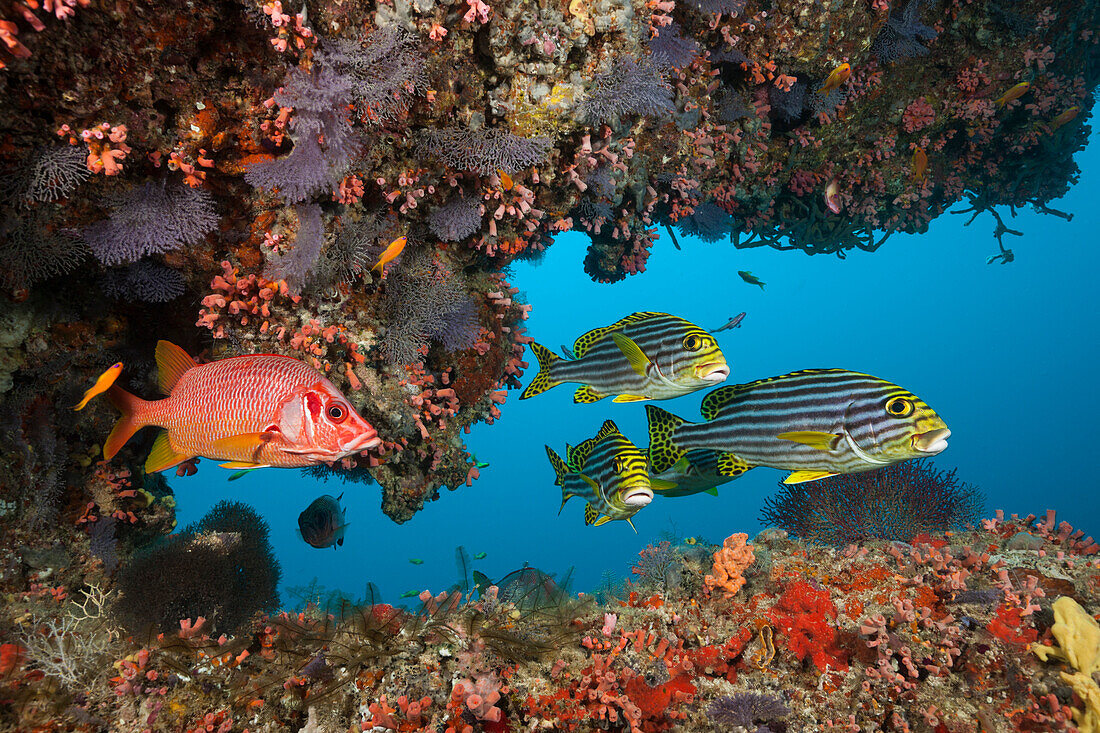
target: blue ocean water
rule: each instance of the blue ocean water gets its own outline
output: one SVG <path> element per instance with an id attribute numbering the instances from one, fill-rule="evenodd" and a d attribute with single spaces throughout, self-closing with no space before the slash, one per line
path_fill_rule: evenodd
<path id="1" fill-rule="evenodd" d="M 844 259 L 759 248 L 746 251 L 677 236 L 684 250 L 676 251 L 666 234 L 655 244 L 645 273 L 612 285 L 593 284 L 581 269 L 588 238 L 577 233 L 563 234 L 538 264 L 516 263 L 509 278 L 533 306 L 527 334 L 556 351 L 585 331 L 640 310 L 667 311 L 714 329 L 742 310 L 748 314 L 741 327 L 717 335 L 732 369 L 727 385 L 811 367 L 841 367 L 885 377 L 922 397 L 944 418 L 954 434 L 934 463 L 985 490 L 987 516 L 998 508 L 1023 514 L 1051 509 L 1091 535 L 1100 532 L 1100 505 L 1094 473 L 1095 416 L 1100 413 L 1100 391 L 1094 381 L 1100 352 L 1095 276 L 1100 245 L 1100 152 L 1096 134 L 1078 158 L 1082 179 L 1056 206 L 1075 215 L 1071 222 L 1027 210 L 1005 223 L 1025 234 L 1004 239 L 1017 255 L 1013 264 L 985 264 L 997 250 L 988 213 L 964 228 L 966 216 L 942 215 L 924 235 L 895 235 L 876 253 L 852 252 Z M 196 477 L 168 479 L 177 495 L 179 526 L 198 519 L 223 497 L 250 503 L 267 519 L 283 574 L 283 601 L 292 602 L 285 589 L 317 582 L 358 597 L 372 581 L 391 604 L 406 590 L 444 590 L 456 581 L 455 546 L 488 556 L 473 565 L 495 580 L 526 563 L 559 576 L 573 568 L 574 590 L 596 590 L 605 570 L 627 578 L 637 552 L 666 532 L 718 542 L 735 531 L 757 532 L 761 507 L 785 473 L 761 467 L 720 488 L 719 494 L 655 500 L 634 517 L 637 534 L 624 521 L 586 528 L 581 500 L 573 499 L 558 516 L 561 496 L 543 446 L 559 450 L 592 435 L 608 417 L 642 448 L 646 445 L 645 410 L 637 404 L 574 405 L 568 384 L 522 402 L 513 391 L 496 425 L 475 427 L 467 440 L 470 450 L 489 465 L 472 486 L 444 492 L 406 524 L 396 525 L 380 511 L 377 485 L 317 483 L 292 470 L 260 470 L 229 484 L 229 473 L 205 461 Z M 297 537 L 297 515 L 320 494 L 343 491 L 349 527 L 343 548 L 314 550 Z M 697 419 L 701 393 L 659 404 L 688 419 Z M 750 270 L 766 283 L 764 291 L 740 281 L 737 270 Z M 525 384 L 536 374 L 531 352 Z"/>

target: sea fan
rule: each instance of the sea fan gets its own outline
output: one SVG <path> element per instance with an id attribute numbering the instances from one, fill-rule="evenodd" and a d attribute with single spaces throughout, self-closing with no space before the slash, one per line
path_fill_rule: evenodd
<path id="1" fill-rule="evenodd" d="M 301 202 L 314 195 L 333 189 L 341 181 L 362 147 L 362 142 L 355 133 L 350 120 L 344 110 L 352 93 L 353 83 L 349 78 L 323 66 L 309 72 L 295 67 L 288 72 L 284 85 L 275 95 L 275 101 L 281 106 L 294 108 L 291 124 L 294 145 L 290 153 L 282 157 L 253 164 L 245 172 L 244 177 L 252 186 L 269 191 L 278 191 L 286 203 Z"/>
<path id="2" fill-rule="evenodd" d="M 397 218 L 392 214 L 385 216 L 375 212 L 366 214 L 354 221 L 345 221 L 344 226 L 331 244 L 327 247 L 313 270 L 312 277 L 317 286 L 322 287 L 340 283 L 351 284 L 366 270 L 373 266 L 381 253 L 396 234 Z"/>
<path id="3" fill-rule="evenodd" d="M 479 203 L 476 198 L 469 198 L 459 195 L 452 198 L 442 206 L 435 209 L 429 217 L 429 226 L 432 232 L 443 241 L 452 242 L 464 239 L 480 229 L 482 222 L 482 216 Z"/>
<path id="4" fill-rule="evenodd" d="M 271 280 L 286 280 L 291 291 L 297 294 L 312 283 L 312 272 L 319 259 L 325 242 L 323 221 L 321 208 L 315 204 L 294 206 L 299 222 L 299 227 L 295 240 L 287 253 L 270 255 L 264 275 Z"/>
<path id="5" fill-rule="evenodd" d="M 580 117 L 588 124 L 605 124 L 617 117 L 628 115 L 655 116 L 674 112 L 672 88 L 667 79 L 669 68 L 659 59 L 645 57 L 638 61 L 623 55 L 617 59 L 610 70 L 596 76 L 587 92 L 587 97 L 579 106 Z"/>
<path id="6" fill-rule="evenodd" d="M 705 202 L 694 208 L 694 213 L 679 220 L 676 225 L 683 236 L 696 236 L 707 242 L 716 242 L 726 237 L 736 229 L 736 222 L 730 214 L 713 202 Z"/>
<path id="7" fill-rule="evenodd" d="M 428 84 L 425 68 L 425 60 L 419 50 L 414 36 L 394 26 L 387 26 L 371 33 L 361 42 L 344 39 L 330 39 L 324 43 L 318 57 L 321 65 L 330 67 L 350 81 L 351 98 L 362 112 L 374 121 L 393 122 L 407 111 L 411 104 L 413 95 L 426 89 Z"/>
<path id="8" fill-rule="evenodd" d="M 648 44 L 651 54 L 656 58 L 662 58 L 669 64 L 679 69 L 686 68 L 700 51 L 700 46 L 695 40 L 681 36 L 681 27 L 674 22 L 660 27 L 657 35 L 649 40 Z"/>
<path id="9" fill-rule="evenodd" d="M 469 328 L 463 329 L 463 320 L 468 327 L 470 320 L 460 312 L 469 302 L 466 279 L 460 274 L 454 274 L 434 259 L 430 250 L 418 248 L 390 276 L 386 302 L 389 324 L 381 345 L 382 351 L 387 360 L 395 364 L 413 364 L 422 362 L 421 349 L 433 340 L 449 339 L 452 344 L 460 344 L 467 340 L 461 334 L 469 334 Z"/>
<path id="10" fill-rule="evenodd" d="M 114 197 L 109 218 L 91 225 L 83 231 L 82 237 L 98 260 L 105 265 L 114 265 L 136 261 L 148 255 L 162 253 L 198 243 L 215 228 L 218 219 L 215 211 L 213 197 L 206 190 L 192 188 L 182 183 L 151 182 Z"/>
<path id="11" fill-rule="evenodd" d="M 0 286 L 6 290 L 28 288 L 43 280 L 72 271 L 88 256 L 89 249 L 74 233 L 66 230 L 51 230 L 49 222 L 42 215 L 26 214 L 22 216 L 13 215 L 0 222 L 0 262 L 4 263 L 0 270 Z"/>
<path id="12" fill-rule="evenodd" d="M 441 129 L 423 131 L 420 140 L 420 148 L 422 153 L 439 159 L 456 170 L 465 170 L 487 175 L 499 170 L 512 174 L 545 160 L 552 146 L 552 140 L 547 137 L 526 138 L 514 135 L 504 129 L 494 128 L 475 130 L 458 127 L 449 127 Z"/>
<path id="13" fill-rule="evenodd" d="M 26 173 L 22 176 L 20 198 L 24 204 L 51 202 L 68 197 L 76 187 L 91 175 L 87 165 L 87 149 L 83 146 L 62 145 L 43 149 L 37 152 Z"/>
<path id="14" fill-rule="evenodd" d="M 938 34 L 934 29 L 922 23 L 919 16 L 923 0 L 909 0 L 900 13 L 892 14 L 873 42 L 870 50 L 878 59 L 880 63 L 888 63 L 926 55 L 930 50 L 920 41 L 928 41 L 936 38 Z"/>
<path id="15" fill-rule="evenodd" d="M 806 106 L 806 96 L 807 86 L 806 82 L 800 79 L 793 84 L 789 90 L 784 90 L 774 85 L 769 88 L 769 102 L 773 113 L 781 120 L 785 122 L 792 122 L 801 117 Z"/>
<path id="16" fill-rule="evenodd" d="M 101 282 L 101 288 L 106 296 L 116 300 L 139 301 L 154 303 L 161 303 L 171 301 L 184 293 L 186 285 L 183 275 L 175 269 L 147 260 L 142 260 L 129 266 L 108 271 Z"/>

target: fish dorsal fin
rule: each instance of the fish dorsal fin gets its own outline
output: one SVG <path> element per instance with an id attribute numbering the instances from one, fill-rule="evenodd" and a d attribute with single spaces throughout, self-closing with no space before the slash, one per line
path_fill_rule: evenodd
<path id="1" fill-rule="evenodd" d="M 836 448 L 839 442 L 842 438 L 842 435 L 816 431 L 792 431 L 782 433 L 775 435 L 779 439 L 786 440 L 805 445 L 818 450 L 825 451 L 830 451 Z"/>
<path id="2" fill-rule="evenodd" d="M 621 435 L 621 432 L 613 421 L 609 419 L 604 422 L 594 439 L 596 442 L 609 436 L 616 435 Z"/>
<path id="3" fill-rule="evenodd" d="M 801 471 L 796 471 L 790 474 L 783 482 L 785 484 L 794 484 L 818 480 L 836 475 L 835 473 L 822 470 L 805 470 Z"/>
<path id="4" fill-rule="evenodd" d="M 707 394 L 701 404 L 701 413 L 704 418 L 709 421 L 715 419 L 722 408 L 736 400 L 745 390 L 748 385 L 731 385 L 716 389 Z"/>
<path id="5" fill-rule="evenodd" d="M 170 395 L 182 375 L 188 370 L 199 365 L 182 348 L 168 341 L 162 340 L 157 343 L 155 354 L 158 371 L 158 387 L 163 394 Z"/>
<path id="6" fill-rule="evenodd" d="M 619 332 L 612 332 L 611 337 L 625 357 L 633 370 L 640 376 L 646 376 L 649 359 L 635 341 L 627 336 Z"/>
<path id="7" fill-rule="evenodd" d="M 596 392 L 590 385 L 585 385 L 580 387 L 575 391 L 574 398 L 574 403 L 581 404 L 590 404 L 599 401 L 606 396 Z"/>
<path id="8" fill-rule="evenodd" d="M 185 454 L 178 453 L 171 447 L 167 430 L 161 432 L 156 438 L 144 465 L 145 473 L 155 473 L 175 466 L 192 457 Z"/>
<path id="9" fill-rule="evenodd" d="M 635 312 L 617 321 L 611 325 L 594 329 L 578 337 L 574 343 L 572 351 L 576 359 L 581 359 L 592 345 L 604 337 L 610 332 L 617 330 L 627 325 L 657 317 L 667 317 L 668 314 L 657 312 Z"/>
<path id="10" fill-rule="evenodd" d="M 596 438 L 588 438 L 575 447 L 567 447 L 567 462 L 570 467 L 576 470 L 582 468 L 587 458 L 596 442 Z"/>

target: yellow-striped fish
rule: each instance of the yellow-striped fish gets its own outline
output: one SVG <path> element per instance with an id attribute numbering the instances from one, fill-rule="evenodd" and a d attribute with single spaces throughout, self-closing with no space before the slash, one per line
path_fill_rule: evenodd
<path id="1" fill-rule="evenodd" d="M 718 471 L 718 461 L 722 454 L 718 451 L 698 449 L 689 451 L 667 470 L 651 475 L 651 481 L 655 480 L 654 491 L 662 497 L 679 497 L 702 493 L 718 496 L 718 486 L 734 480 L 735 476 L 723 476 Z"/>
<path id="2" fill-rule="evenodd" d="M 582 497 L 587 501 L 584 514 L 585 524 L 599 526 L 611 520 L 625 520 L 634 528 L 631 517 L 652 500 L 653 494 L 646 455 L 620 432 L 613 421 L 607 420 L 596 435 L 575 447 L 567 446 L 565 461 L 547 445 L 545 449 L 556 474 L 555 484 L 562 488 L 562 509 L 572 496 Z"/>
<path id="3" fill-rule="evenodd" d="M 1006 91 L 1002 96 L 995 100 L 995 104 L 999 107 L 1003 106 L 1009 102 L 1019 98 L 1025 94 L 1030 88 L 1030 83 L 1025 81 L 1017 83 Z"/>
<path id="4" fill-rule="evenodd" d="M 718 450 L 717 474 L 735 477 L 754 467 L 765 466 L 793 471 L 785 483 L 810 481 L 838 474 L 854 473 L 878 468 L 909 459 L 934 455 L 945 449 L 951 432 L 934 410 L 910 392 L 877 377 L 841 369 L 813 369 L 717 389 L 705 396 L 701 409 L 705 423 L 691 423 L 653 406 L 647 406 L 650 441 L 649 454 L 654 475 L 662 475 L 694 449 Z"/>
<path id="5" fill-rule="evenodd" d="M 592 330 L 577 339 L 572 349 L 574 360 L 563 359 L 539 344 L 531 344 L 539 364 L 539 372 L 521 395 L 521 400 L 536 395 L 562 383 L 581 383 L 574 395 L 574 403 L 592 403 L 614 394 L 614 402 L 629 402 L 653 399 L 669 399 L 720 383 L 728 377 L 729 367 L 713 335 L 684 319 L 664 313 L 646 312 L 631 314 L 609 326 Z"/>

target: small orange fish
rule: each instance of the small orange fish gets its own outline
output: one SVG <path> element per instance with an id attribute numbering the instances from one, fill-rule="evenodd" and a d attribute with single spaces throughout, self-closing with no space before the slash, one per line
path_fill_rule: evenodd
<path id="1" fill-rule="evenodd" d="M 387 248 L 383 251 L 377 264 L 372 268 L 372 272 L 375 271 L 382 272 L 384 266 L 397 257 L 403 250 L 407 243 L 407 237 L 402 236 L 390 243 Z"/>
<path id="2" fill-rule="evenodd" d="M 928 163 L 928 158 L 923 148 L 918 147 L 913 152 L 911 167 L 913 178 L 919 180 L 923 179 Z"/>
<path id="3" fill-rule="evenodd" d="M 104 392 L 111 387 L 119 375 L 123 367 L 123 362 L 118 362 L 113 365 L 102 373 L 97 379 L 94 385 L 85 392 L 81 400 L 73 409 L 80 412 L 89 402 L 94 397 Z"/>
<path id="4" fill-rule="evenodd" d="M 502 186 L 505 191 L 509 191 L 513 188 L 514 184 L 513 180 L 510 175 L 501 169 L 497 169 L 497 172 L 501 181 Z"/>
<path id="5" fill-rule="evenodd" d="M 1030 89 L 1030 82 L 1019 82 L 1008 90 L 999 98 L 995 101 L 998 107 L 1003 106 L 1009 102 L 1019 98 Z"/>
<path id="6" fill-rule="evenodd" d="M 122 414 L 103 446 L 104 458 L 109 461 L 136 431 L 148 425 L 166 428 L 156 439 L 144 466 L 147 473 L 163 471 L 196 456 L 224 460 L 223 468 L 250 469 L 270 466 L 300 467 L 333 462 L 379 445 L 377 433 L 357 412 L 336 386 L 310 365 L 293 358 L 268 353 L 232 357 L 200 365 L 178 346 L 162 340 L 157 345 L 158 384 L 166 399 L 145 400 L 112 385 L 106 396 Z"/>
<path id="7" fill-rule="evenodd" d="M 821 94 L 827 94 L 833 91 L 842 85 L 850 77 L 851 71 L 851 65 L 845 62 L 841 64 L 832 71 L 824 83 L 820 91 Z"/>
<path id="8" fill-rule="evenodd" d="M 1050 126 L 1052 132 L 1076 118 L 1080 108 L 1077 106 L 1072 106 L 1058 115 L 1051 121 Z"/>
<path id="9" fill-rule="evenodd" d="M 838 179 L 834 178 L 829 181 L 826 187 L 824 195 L 824 199 L 827 207 L 832 213 L 840 213 L 839 186 Z"/>

